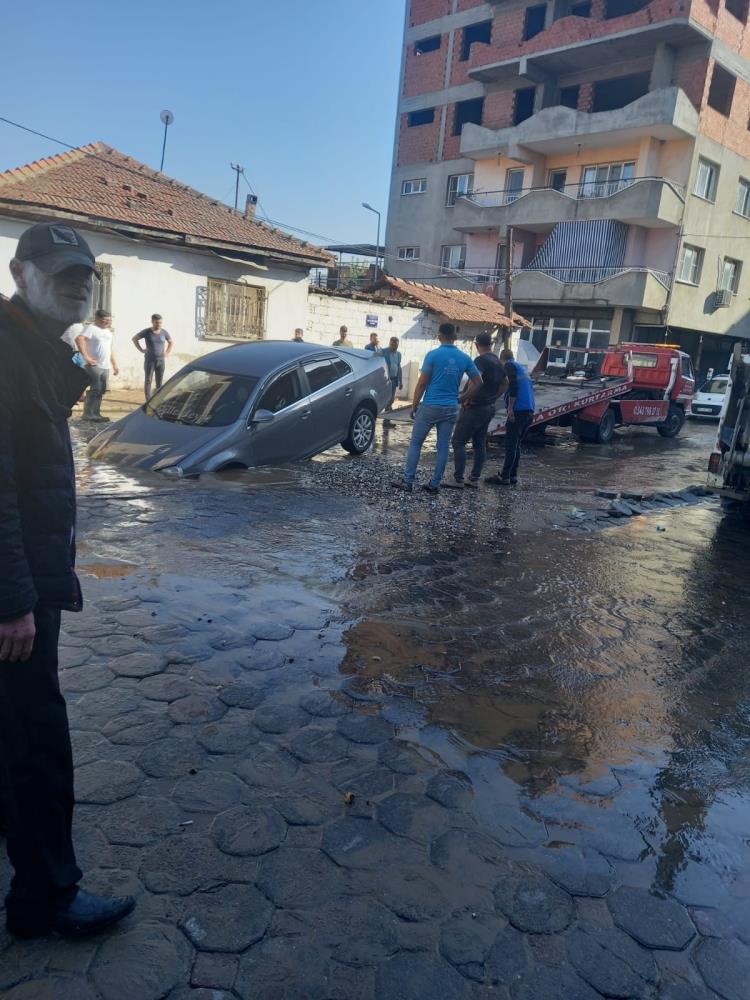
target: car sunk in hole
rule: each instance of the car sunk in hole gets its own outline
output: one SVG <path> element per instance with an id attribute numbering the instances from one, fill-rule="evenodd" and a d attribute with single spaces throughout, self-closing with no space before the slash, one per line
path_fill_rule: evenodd
<path id="1" fill-rule="evenodd" d="M 171 378 L 143 406 L 100 432 L 89 442 L 89 456 L 122 465 L 161 472 L 171 477 L 194 476 L 227 468 L 272 465 L 307 458 L 339 444 L 352 454 L 361 454 L 372 445 L 377 416 L 389 402 L 391 386 L 383 357 L 364 350 L 331 348 L 285 341 L 257 341 L 225 348 L 196 359 Z"/>

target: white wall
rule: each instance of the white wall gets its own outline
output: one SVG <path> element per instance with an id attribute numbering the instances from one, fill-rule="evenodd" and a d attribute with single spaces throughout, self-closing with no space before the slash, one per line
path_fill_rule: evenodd
<path id="1" fill-rule="evenodd" d="M 112 265 L 112 305 L 115 353 L 122 374 L 111 382 L 112 388 L 141 386 L 143 377 L 143 359 L 130 341 L 133 335 L 150 324 L 151 313 L 158 312 L 164 316 L 164 325 L 174 338 L 174 348 L 167 362 L 167 375 L 172 374 L 191 359 L 235 342 L 200 339 L 197 305 L 201 289 L 205 289 L 207 277 L 247 282 L 267 288 L 266 339 L 291 339 L 295 326 L 306 327 L 308 271 L 271 265 L 267 271 L 257 270 L 245 263 L 233 263 L 210 253 L 161 247 L 92 232 L 84 232 L 98 261 Z M 14 287 L 7 264 L 13 256 L 18 237 L 28 224 L 0 218 L 0 294 L 12 295 Z"/>

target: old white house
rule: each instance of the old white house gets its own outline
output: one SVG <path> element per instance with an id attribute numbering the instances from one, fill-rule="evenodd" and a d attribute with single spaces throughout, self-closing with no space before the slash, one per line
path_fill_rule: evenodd
<path id="1" fill-rule="evenodd" d="M 62 219 L 82 230 L 98 260 L 102 280 L 97 289 L 95 305 L 113 312 L 114 346 L 122 376 L 114 384 L 133 388 L 142 382 L 143 359 L 130 341 L 133 335 L 150 324 L 151 313 L 160 313 L 175 345 L 167 366 L 168 375 L 195 357 L 232 342 L 259 338 L 290 339 L 295 327 L 306 327 L 309 268 L 328 264 L 332 260 L 326 252 L 255 219 L 253 199 L 243 214 L 134 160 L 99 142 L 0 174 L 0 294 L 11 295 L 14 287 L 8 268 L 19 235 L 30 223 Z"/>

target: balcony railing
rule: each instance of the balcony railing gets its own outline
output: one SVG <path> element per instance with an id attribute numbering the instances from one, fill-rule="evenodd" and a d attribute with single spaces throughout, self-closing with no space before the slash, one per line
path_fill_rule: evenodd
<path id="1" fill-rule="evenodd" d="M 553 185 L 546 185 L 490 191 L 477 191 L 461 196 L 459 200 L 464 200 L 481 208 L 502 207 L 513 203 L 534 192 L 553 190 L 573 200 L 586 200 L 611 197 L 621 191 L 640 183 L 654 181 L 666 183 L 683 201 L 685 197 L 685 187 L 669 179 L 653 176 L 645 176 L 632 178 L 601 181 L 585 181 L 557 186 Z"/>
<path id="2" fill-rule="evenodd" d="M 641 265 L 628 265 L 612 267 L 590 266 L 578 267 L 574 266 L 558 268 L 554 267 L 530 268 L 520 268 L 517 273 L 535 273 L 544 274 L 563 284 L 595 284 L 623 274 L 642 273 L 651 274 L 667 291 L 671 284 L 671 273 Z"/>

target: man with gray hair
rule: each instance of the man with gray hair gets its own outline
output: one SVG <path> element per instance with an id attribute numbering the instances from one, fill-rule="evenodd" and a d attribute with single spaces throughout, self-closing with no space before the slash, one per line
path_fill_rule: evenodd
<path id="1" fill-rule="evenodd" d="M 7 833 L 7 851 L 14 873 L 6 903 L 7 928 L 16 937 L 33 937 L 55 932 L 72 938 L 92 934 L 124 917 L 135 906 L 133 898 L 109 899 L 90 894 L 77 886 L 82 874 L 76 862 L 71 833 L 74 800 L 72 755 L 66 708 L 58 681 L 58 643 L 62 610 L 81 611 L 83 598 L 75 570 L 75 476 L 67 421 L 89 378 L 73 360 L 73 349 L 61 339 L 64 332 L 89 314 L 96 263 L 88 244 L 77 231 L 62 223 L 34 225 L 21 235 L 10 268 L 18 292 L 9 300 L 0 297 L 0 532 L 0 796 Z"/>

